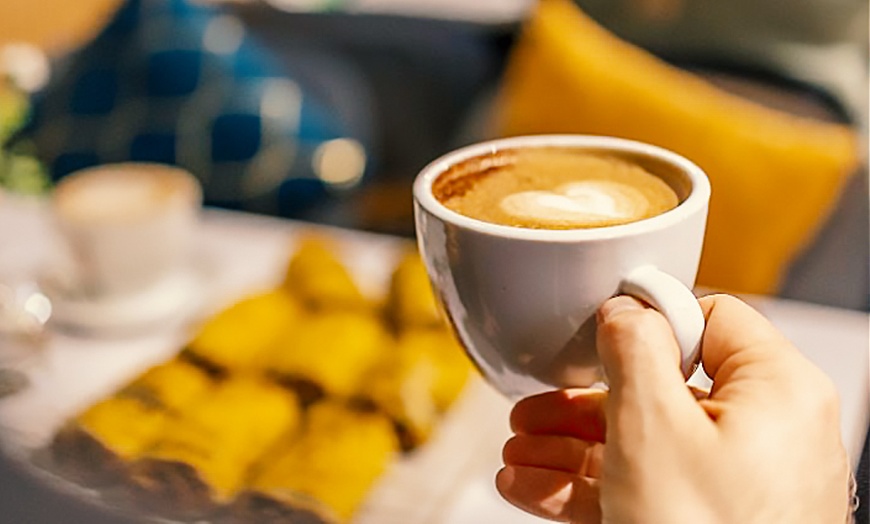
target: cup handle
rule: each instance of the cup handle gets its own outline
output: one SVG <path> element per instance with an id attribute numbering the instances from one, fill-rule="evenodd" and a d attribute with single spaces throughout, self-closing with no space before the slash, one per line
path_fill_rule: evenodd
<path id="1" fill-rule="evenodd" d="M 687 380 L 694 372 L 700 363 L 700 346 L 705 326 L 705 318 L 696 298 L 684 284 L 674 277 L 652 266 L 644 266 L 634 270 L 621 282 L 620 293 L 627 294 L 644 301 L 663 314 L 670 324 L 681 352 L 681 371 Z"/>

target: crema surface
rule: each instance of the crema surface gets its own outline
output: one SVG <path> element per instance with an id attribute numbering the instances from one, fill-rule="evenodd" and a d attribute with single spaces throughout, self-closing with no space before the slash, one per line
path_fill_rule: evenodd
<path id="1" fill-rule="evenodd" d="M 628 223 L 656 216 L 678 206 L 678 198 L 673 189 L 658 177 L 639 166 L 619 158 L 562 148 L 537 148 L 518 150 L 502 151 L 461 164 L 438 178 L 433 185 L 433 193 L 445 206 L 465 216 L 492 223 L 518 227 L 552 229 L 595 228 Z"/>

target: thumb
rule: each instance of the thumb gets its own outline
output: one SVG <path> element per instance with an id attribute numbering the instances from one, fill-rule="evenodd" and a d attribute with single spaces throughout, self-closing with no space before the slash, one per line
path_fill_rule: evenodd
<path id="1" fill-rule="evenodd" d="M 704 369 L 713 380 L 711 397 L 720 400 L 733 400 L 744 398 L 748 404 L 756 404 L 763 399 L 778 401 L 783 397 L 792 399 L 797 398 L 804 392 L 815 390 L 809 386 L 810 379 L 827 380 L 773 325 L 757 311 L 737 298 L 726 295 L 713 295 L 701 298 L 699 302 L 706 317 L 706 327 L 702 344 L 702 358 Z"/>
<path id="2" fill-rule="evenodd" d="M 645 418 L 649 415 L 657 413 L 683 414 L 688 410 L 703 414 L 686 384 L 680 369 L 680 351 L 670 326 L 664 316 L 630 296 L 617 296 L 604 303 L 598 312 L 597 347 L 609 384 L 608 419 L 612 413 L 617 413 L 620 419 Z M 685 414 L 677 417 L 685 420 Z"/>

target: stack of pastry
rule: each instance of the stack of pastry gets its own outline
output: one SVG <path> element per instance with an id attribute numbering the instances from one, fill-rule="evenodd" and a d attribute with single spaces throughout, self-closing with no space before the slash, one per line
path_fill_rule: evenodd
<path id="1" fill-rule="evenodd" d="M 366 297 L 326 239 L 310 238 L 302 241 L 289 261 L 283 281 L 273 289 L 242 298 L 206 321 L 175 358 L 148 371 L 113 395 L 91 406 L 66 424 L 52 443 L 55 457 L 75 479 L 97 486 L 112 482 L 129 486 L 128 492 L 149 511 L 176 518 L 196 519 L 209 516 L 231 522 L 343 522 L 351 520 L 372 486 L 398 458 L 425 443 L 466 384 L 472 368 L 441 317 L 418 254 L 410 250 L 396 265 L 386 296 Z"/>

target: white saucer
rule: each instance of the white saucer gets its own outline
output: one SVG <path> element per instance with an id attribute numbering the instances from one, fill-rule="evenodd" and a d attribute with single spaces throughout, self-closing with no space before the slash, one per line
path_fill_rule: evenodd
<path id="1" fill-rule="evenodd" d="M 203 273 L 192 267 L 179 270 L 163 278 L 147 289 L 135 294 L 115 297 L 93 298 L 67 292 L 52 279 L 45 279 L 41 284 L 52 305 L 51 323 L 61 328 L 91 334 L 126 334 L 155 328 L 174 327 L 190 319 L 204 302 L 205 281 Z"/>

